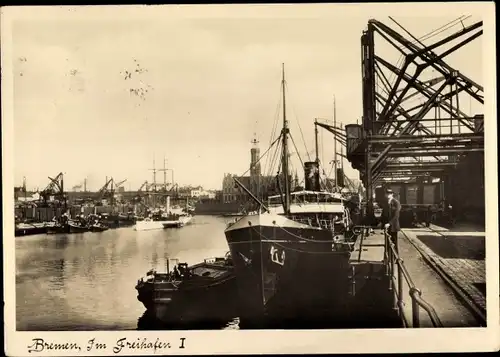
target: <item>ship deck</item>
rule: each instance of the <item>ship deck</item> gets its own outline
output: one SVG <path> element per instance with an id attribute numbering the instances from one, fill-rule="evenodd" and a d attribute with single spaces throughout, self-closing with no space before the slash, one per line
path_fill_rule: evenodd
<path id="1" fill-rule="evenodd" d="M 203 264 L 203 265 L 196 267 L 191 268 L 191 272 L 195 275 L 206 277 L 217 278 L 227 274 L 231 272 L 230 270 L 224 267 L 215 265 L 207 264 Z"/>

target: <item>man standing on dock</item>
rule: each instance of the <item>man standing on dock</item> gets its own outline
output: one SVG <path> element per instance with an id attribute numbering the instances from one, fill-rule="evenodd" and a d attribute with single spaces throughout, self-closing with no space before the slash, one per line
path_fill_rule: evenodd
<path id="1" fill-rule="evenodd" d="M 385 228 L 387 229 L 389 234 L 390 234 L 391 240 L 395 246 L 397 253 L 398 251 L 398 242 L 397 240 L 400 229 L 399 217 L 401 208 L 400 202 L 394 197 L 394 192 L 390 189 L 386 189 L 386 195 L 388 202 L 388 223 L 385 224 Z"/>

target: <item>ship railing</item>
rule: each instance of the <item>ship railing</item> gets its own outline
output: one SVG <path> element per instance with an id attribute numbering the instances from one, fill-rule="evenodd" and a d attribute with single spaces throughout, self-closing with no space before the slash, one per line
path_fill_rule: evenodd
<path id="1" fill-rule="evenodd" d="M 333 229 L 333 224 L 331 220 L 327 219 L 320 219 L 319 221 L 315 219 L 309 218 L 300 218 L 296 216 L 293 216 L 292 219 L 296 222 L 306 224 L 306 225 L 317 226 L 324 229 Z"/>
<path id="2" fill-rule="evenodd" d="M 422 297 L 422 292 L 415 285 L 403 261 L 398 254 L 398 247 L 393 243 L 386 229 L 384 231 L 384 264 L 386 268 L 386 273 L 390 278 L 389 282 L 390 288 L 394 292 L 393 297 L 393 308 L 398 311 L 404 327 L 410 327 L 409 320 L 405 314 L 404 307 L 404 283 L 408 286 L 409 295 L 411 299 L 412 322 L 411 327 L 416 328 L 420 327 L 420 310 L 423 309 L 427 314 L 431 322 L 434 327 L 444 327 L 434 308 L 426 301 Z"/>

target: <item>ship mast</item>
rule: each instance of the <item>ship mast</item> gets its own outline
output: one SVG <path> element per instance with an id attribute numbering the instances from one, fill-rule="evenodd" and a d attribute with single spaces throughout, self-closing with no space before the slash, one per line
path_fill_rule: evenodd
<path id="1" fill-rule="evenodd" d="M 157 172 L 155 162 L 155 157 L 153 157 L 153 169 L 149 169 L 153 172 L 153 207 L 156 207 L 156 202 L 157 204 L 156 197 L 157 186 L 156 179 L 156 174 Z"/>
<path id="2" fill-rule="evenodd" d="M 314 123 L 315 131 L 315 160 L 318 164 L 319 162 L 319 152 L 318 135 L 318 124 L 317 126 L 318 121 L 316 118 Z"/>
<path id="3" fill-rule="evenodd" d="M 286 118 L 286 110 L 285 87 L 285 79 L 284 64 L 282 64 L 282 84 L 283 106 L 283 121 L 282 138 L 283 142 L 282 149 L 282 169 L 284 177 L 284 214 L 289 214 L 290 208 L 290 187 L 288 177 L 288 132 L 289 132 L 287 119 Z"/>
<path id="4" fill-rule="evenodd" d="M 334 131 L 334 157 L 335 185 L 335 192 L 338 192 L 338 182 L 337 163 L 337 148 L 336 119 L 336 106 L 335 95 L 333 98 L 334 100 L 333 117 L 334 123 L 333 121 Z"/>

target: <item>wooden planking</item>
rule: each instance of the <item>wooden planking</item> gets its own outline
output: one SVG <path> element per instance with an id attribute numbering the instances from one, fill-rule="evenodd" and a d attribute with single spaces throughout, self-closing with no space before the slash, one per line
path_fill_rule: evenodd
<path id="1" fill-rule="evenodd" d="M 361 255 L 360 257 L 361 236 L 355 243 L 354 250 L 351 254 L 350 260 L 350 264 L 364 263 L 369 262 L 382 262 L 384 258 L 384 241 L 385 239 L 383 233 L 377 233 L 364 237 Z"/>

